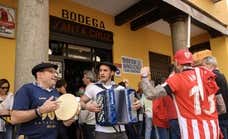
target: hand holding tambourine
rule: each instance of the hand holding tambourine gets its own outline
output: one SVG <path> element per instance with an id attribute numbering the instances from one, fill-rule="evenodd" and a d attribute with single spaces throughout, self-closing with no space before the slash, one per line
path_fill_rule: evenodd
<path id="1" fill-rule="evenodd" d="M 57 99 L 59 105 L 58 109 L 55 110 L 56 117 L 61 120 L 65 121 L 71 119 L 75 117 L 78 117 L 79 114 L 81 109 L 80 104 L 80 103 L 74 95 L 70 94 L 65 94 L 61 96 Z"/>

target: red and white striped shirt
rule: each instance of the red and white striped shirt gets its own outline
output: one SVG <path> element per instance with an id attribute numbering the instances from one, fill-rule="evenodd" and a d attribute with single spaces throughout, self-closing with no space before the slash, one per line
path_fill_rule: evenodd
<path id="1" fill-rule="evenodd" d="M 218 116 L 215 105 L 215 93 L 217 92 L 218 88 L 215 81 L 214 82 L 215 76 L 212 72 L 199 67 L 200 83 L 196 75 L 196 70 L 187 70 L 180 73 L 177 73 L 172 76 L 168 78 L 166 82 L 171 89 L 173 93 L 174 99 L 174 103 L 176 107 L 177 111 L 179 124 L 181 132 L 182 139 L 218 139 L 219 135 L 219 131 Z"/>

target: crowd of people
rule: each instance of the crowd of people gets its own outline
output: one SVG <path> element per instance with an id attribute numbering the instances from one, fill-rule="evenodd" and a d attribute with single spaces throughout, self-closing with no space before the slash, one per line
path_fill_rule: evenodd
<path id="1" fill-rule="evenodd" d="M 219 70 L 216 58 L 212 56 L 207 56 L 202 60 L 201 65 L 193 66 L 192 54 L 186 49 L 181 49 L 176 52 L 174 58 L 174 68 L 170 73 L 169 77 L 162 77 L 159 82 L 151 80 L 150 69 L 146 67 L 141 68 L 141 80 L 139 83 L 131 106 L 133 110 L 137 111 L 137 122 L 129 123 L 122 125 L 110 125 L 106 126 L 98 124 L 96 120 L 96 113 L 101 111 L 101 107 L 97 102 L 97 94 L 107 89 L 120 90 L 131 88 L 127 80 L 117 84 L 112 80 L 115 74 L 116 68 L 112 63 L 106 62 L 102 62 L 97 66 L 98 70 L 98 74 L 90 70 L 83 71 L 83 81 L 85 88 L 80 93 L 80 101 L 81 109 L 80 114 L 67 120 L 60 120 L 56 118 L 55 112 L 59 107 L 58 97 L 67 93 L 67 82 L 63 79 L 59 79 L 57 73 L 57 65 L 49 63 L 41 63 L 33 67 L 31 71 L 35 81 L 24 85 L 13 93 L 9 92 L 10 84 L 7 79 L 0 79 L 0 139 L 11 139 L 15 138 L 24 139 L 71 139 L 72 130 L 68 127 L 77 125 L 77 129 L 82 135 L 75 138 L 86 139 L 181 139 L 207 139 L 212 138 L 216 139 L 221 138 L 228 139 L 228 88 L 226 78 Z"/>
<path id="2" fill-rule="evenodd" d="M 208 57 L 203 60 L 202 66 L 192 67 L 193 62 L 192 55 L 188 50 L 185 49 L 177 51 L 174 57 L 174 62 L 175 68 L 174 72 L 169 76 L 163 84 L 158 85 L 155 87 L 150 84 L 148 77 L 150 73 L 148 69 L 142 69 L 143 76 L 142 85 L 142 89 L 147 98 L 152 100 L 156 100 L 165 96 L 172 96 L 175 108 L 180 129 L 180 134 L 181 138 L 187 139 L 212 138 L 221 138 L 226 137 L 226 132 L 221 132 L 219 125 L 218 119 L 218 115 L 226 113 L 226 109 L 222 93 L 218 90 L 222 88 L 218 86 L 217 80 L 219 77 L 214 74 L 212 69 L 209 69 L 206 65 L 209 60 L 211 64 L 213 58 L 215 62 L 215 57 Z M 224 84 L 227 84 L 225 80 L 223 80 Z M 223 92 L 224 95 L 228 92 Z M 212 64 L 215 65 L 215 63 Z"/>

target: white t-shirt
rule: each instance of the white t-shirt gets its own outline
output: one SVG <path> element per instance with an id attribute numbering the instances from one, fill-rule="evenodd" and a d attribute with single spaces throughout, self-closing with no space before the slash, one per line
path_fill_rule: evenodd
<path id="1" fill-rule="evenodd" d="M 10 92 L 8 92 L 8 94 L 5 99 L 1 104 L 0 110 L 1 109 L 3 109 L 12 110 L 14 98 L 14 94 Z"/>
<path id="2" fill-rule="evenodd" d="M 96 123 L 95 116 L 95 112 L 91 112 L 87 110 L 83 110 L 80 112 L 79 119 L 79 123 L 85 123 L 89 125 L 95 125 Z"/>
<path id="3" fill-rule="evenodd" d="M 93 84 L 89 86 L 88 86 L 85 91 L 85 95 L 87 96 L 94 101 L 96 101 L 96 95 L 100 92 L 104 90 L 104 89 L 101 88 L 94 84 Z M 95 131 L 107 133 L 114 133 L 117 131 L 111 126 L 101 126 L 97 124 L 96 123 L 96 127 Z M 114 83 L 113 82 L 109 85 L 105 85 L 103 84 L 104 87 L 108 89 L 110 89 Z M 124 87 L 120 86 L 118 86 L 118 87 L 114 89 L 119 90 L 124 89 Z M 121 131 L 125 131 L 125 129 L 124 125 L 120 125 Z M 117 126 L 119 125 L 115 126 L 116 129 L 119 130 L 119 126 Z"/>
<path id="4" fill-rule="evenodd" d="M 8 110 L 12 110 L 13 103 L 14 99 L 14 94 L 10 92 L 8 92 L 8 94 L 5 99 L 0 98 L 0 101 L 2 101 L 0 104 L 0 110 L 7 109 Z M 0 120 L 0 132 L 5 132 L 6 128 L 5 130 L 5 121 L 1 119 Z"/>
<path id="5" fill-rule="evenodd" d="M 96 123 L 95 116 L 95 112 L 91 112 L 87 110 L 81 110 L 79 117 L 79 123 L 85 123 L 89 125 L 95 125 Z M 93 83 L 91 83 L 86 86 L 85 91 L 87 90 L 88 87 L 89 89 L 92 84 L 93 86 Z"/>

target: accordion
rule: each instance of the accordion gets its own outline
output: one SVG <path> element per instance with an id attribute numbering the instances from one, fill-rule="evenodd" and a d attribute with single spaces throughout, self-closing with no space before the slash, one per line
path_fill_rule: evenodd
<path id="1" fill-rule="evenodd" d="M 96 123 L 102 126 L 108 126 L 132 123 L 134 123 L 138 121 L 137 116 L 137 111 L 132 109 L 132 104 L 134 100 L 135 92 L 135 90 L 131 89 L 125 89 L 119 90 L 111 89 L 107 89 L 103 91 L 98 93 L 96 96 L 96 101 L 99 106 L 100 104 L 101 110 L 101 111 L 96 113 Z"/>

